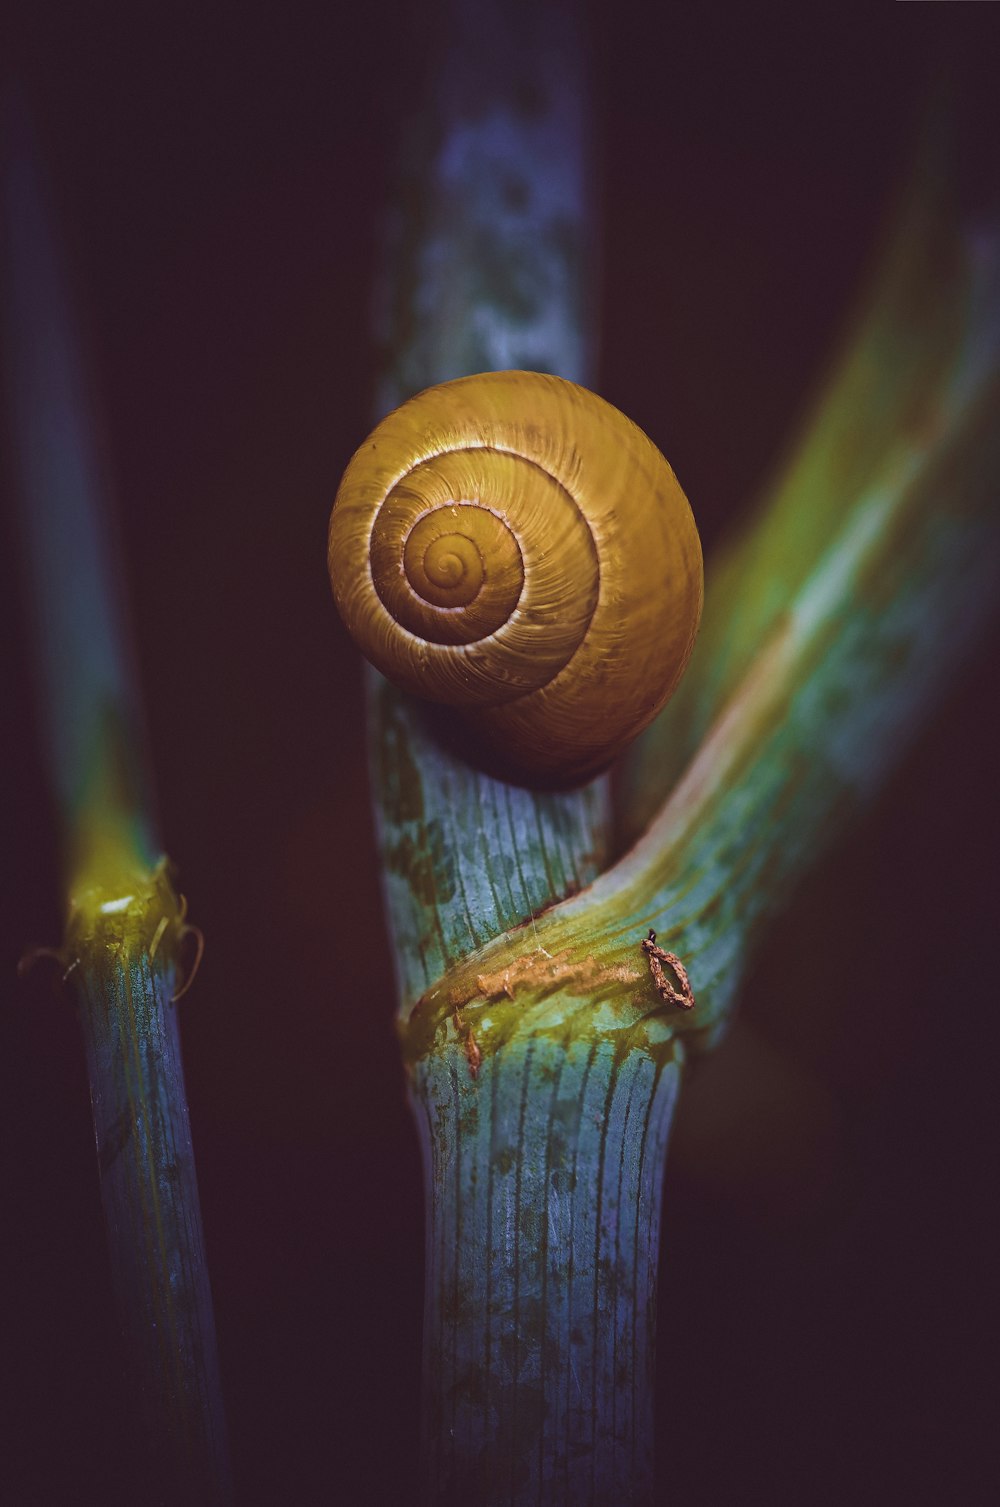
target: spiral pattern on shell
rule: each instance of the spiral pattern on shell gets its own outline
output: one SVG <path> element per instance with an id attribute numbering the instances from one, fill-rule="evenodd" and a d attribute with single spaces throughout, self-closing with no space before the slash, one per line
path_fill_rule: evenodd
<path id="1" fill-rule="evenodd" d="M 702 554 L 691 510 L 666 460 L 637 426 L 595 394 L 560 378 L 529 372 L 500 372 L 459 379 L 419 393 L 384 419 L 351 460 L 337 494 L 329 529 L 329 569 L 338 609 L 363 652 L 387 678 L 421 697 L 454 705 L 517 775 L 560 783 L 575 783 L 601 770 L 657 714 L 683 673 L 697 631 L 702 599 Z"/>

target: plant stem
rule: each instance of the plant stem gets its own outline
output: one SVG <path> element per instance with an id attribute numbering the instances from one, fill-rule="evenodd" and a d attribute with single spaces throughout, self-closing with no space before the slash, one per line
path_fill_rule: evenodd
<path id="1" fill-rule="evenodd" d="M 945 526 L 964 521 L 956 490 L 991 474 L 981 455 L 977 466 L 958 436 L 997 370 L 997 236 L 967 230 L 952 196 L 946 122 L 932 121 L 912 174 L 887 222 L 886 243 L 816 405 L 771 486 L 712 561 L 700 636 L 685 680 L 648 734 L 627 754 L 622 773 L 622 807 L 629 836 L 642 834 L 718 717 L 795 601 L 803 599 L 863 514 L 882 509 L 882 526 L 861 525 L 874 543 L 888 546 L 895 580 L 905 579 L 898 540 L 906 547 L 907 510 L 917 502 L 917 488 L 950 449 L 962 468 L 922 501 L 921 510 Z M 990 509 L 979 508 L 980 527 L 989 525 Z"/>
<path id="2" fill-rule="evenodd" d="M 129 1372 L 147 1437 L 147 1457 L 137 1494 L 164 1504 L 225 1503 L 231 1495 L 210 1293 L 174 1004 L 183 971 L 184 908 L 170 884 L 155 832 L 109 512 L 93 440 L 84 372 L 74 339 L 72 317 L 28 126 L 15 116 L 6 179 L 8 373 L 14 448 L 20 471 L 21 530 L 51 783 L 59 818 L 69 907 L 62 962 L 79 1006 L 89 1074 L 103 1203 Z"/>
<path id="3" fill-rule="evenodd" d="M 663 1161 L 679 1071 L 667 1036 L 582 1034 L 571 1041 L 556 1002 L 552 1018 L 511 1037 L 477 1073 L 475 1041 L 458 1016 L 446 1026 L 447 1050 L 423 1052 L 413 1066 L 411 1089 L 424 1147 L 428 1203 L 423 1416 L 423 1484 L 435 1503 L 639 1502 L 651 1490 L 653 1313 Z M 560 5 L 519 13 L 516 28 L 501 6 L 454 6 L 420 131 L 421 153 L 411 146 L 402 201 L 411 212 L 396 221 L 387 295 L 389 363 L 380 410 L 435 382 L 481 370 L 526 367 L 592 383 L 595 343 L 590 305 L 594 216 L 584 51 L 574 8 Z M 607 779 L 567 794 L 538 793 L 492 779 L 451 752 L 428 713 L 371 674 L 372 768 L 387 901 L 404 1009 L 450 967 L 513 926 L 533 927 L 536 915 L 597 877 L 611 852 Z"/>
<path id="4" fill-rule="evenodd" d="M 710 1046 L 724 1028 L 749 953 L 793 882 L 815 862 L 836 832 L 880 786 L 996 606 L 1000 581 L 996 479 L 1000 469 L 1000 234 L 968 241 L 954 231 L 952 280 L 939 291 L 955 308 L 946 352 L 922 396 L 925 421 L 920 431 L 886 429 L 882 459 L 855 497 L 831 504 L 804 570 L 776 523 L 784 516 L 797 534 L 802 526 L 780 491 L 740 550 L 745 572 L 727 576 L 726 606 L 749 617 L 776 577 L 782 594 L 751 643 L 733 646 L 720 621 L 718 594 L 705 652 L 691 665 L 694 686 L 651 732 L 653 748 L 669 749 L 671 727 L 683 745 L 700 702 L 711 709 L 708 724 L 640 841 L 585 892 L 545 912 L 528 937 L 516 931 L 455 968 L 419 1001 L 408 1023 L 408 1053 L 417 1057 L 458 1008 L 475 1030 L 479 1009 L 510 1009 L 521 1017 L 561 989 L 613 1009 L 622 1025 L 643 1019 L 656 1000 L 638 945 L 649 927 L 684 961 L 693 982 L 699 1009 L 673 1019 L 690 1046 Z M 480 1052 L 491 1051 L 489 1032 L 477 1030 Z M 781 583 L 782 567 L 791 559 L 795 578 Z M 908 385 L 909 369 L 901 360 L 894 368 Z M 758 529 L 771 541 L 766 551 L 757 547 Z M 741 672 L 725 684 L 734 656 Z M 863 350 L 849 364 L 864 370 Z"/>
<path id="5" fill-rule="evenodd" d="M 387 350 L 386 372 L 376 407 L 379 415 L 427 385 L 474 372 L 517 366 L 556 373 L 581 382 L 592 380 L 595 345 L 590 310 L 594 224 L 584 51 L 577 13 L 569 2 L 512 9 L 501 4 L 457 0 L 449 6 L 423 111 L 408 137 L 397 209 L 391 218 L 380 337 Z M 586 884 L 601 871 L 611 845 L 608 779 L 569 793 L 537 793 L 490 778 L 451 751 L 433 714 L 371 672 L 369 676 L 373 779 L 388 905 L 402 1001 L 413 1001 L 448 965 Z"/>
<path id="6" fill-rule="evenodd" d="M 602 873 L 605 824 L 583 824 L 557 881 L 546 859 L 575 807 L 489 781 L 452 755 L 430 716 L 378 681 L 372 691 L 374 785 L 400 988 L 401 1035 L 423 1137 L 428 1193 L 424 1451 L 427 1489 L 433 1503 L 641 1503 L 650 1500 L 649 1374 L 654 1338 L 651 1296 L 666 1140 L 684 1048 L 709 1047 L 724 1030 L 750 950 L 779 903 L 843 823 L 878 788 L 974 638 L 997 594 L 998 350 L 1000 343 L 1000 253 L 996 236 L 970 237 L 935 195 L 941 164 L 932 162 L 916 181 L 869 308 L 787 476 L 710 576 L 702 640 L 680 694 L 640 742 L 623 786 L 623 828 L 635 847 Z M 544 213 L 517 239 L 509 210 L 511 181 L 517 203 L 544 206 L 553 183 L 584 184 L 585 133 L 539 127 L 561 99 L 583 102 L 582 69 L 549 68 L 544 37 L 521 31 L 509 54 L 479 45 L 471 7 L 458 13 L 405 200 L 412 212 L 397 240 L 392 360 L 382 401 L 475 369 L 529 364 L 587 381 L 568 357 L 587 342 L 545 343 L 585 307 L 582 282 L 549 277 Z M 640 945 L 651 927 L 689 969 L 698 1005 L 689 1013 L 663 1007 Z M 563 241 L 577 270 L 591 237 L 581 199 Z M 534 100 L 534 139 L 515 101 Z M 476 104 L 446 94 L 456 76 Z M 502 83 L 483 63 L 502 54 Z"/>
<path id="7" fill-rule="evenodd" d="M 455 1050 L 423 1059 L 413 1071 L 431 1202 L 424 1361 L 426 1475 L 433 1503 L 614 1504 L 648 1501 L 653 1490 L 652 1410 L 660 1194 L 666 1146 L 681 1070 L 668 1041 L 661 1052 L 621 1039 L 574 1035 L 555 1017 L 548 1032 L 516 1036 L 485 1061 L 476 1080 Z"/>
<path id="8" fill-rule="evenodd" d="M 164 1503 L 221 1503 L 229 1500 L 228 1467 L 212 1308 L 174 997 L 181 985 L 180 945 L 184 914 L 161 866 L 133 896 L 106 899 L 72 917 L 66 945 L 85 1043 L 104 1211 L 109 1234 L 112 1271 L 131 1373 L 138 1385 L 138 1401 L 148 1446 L 144 1472 L 146 1486 Z"/>

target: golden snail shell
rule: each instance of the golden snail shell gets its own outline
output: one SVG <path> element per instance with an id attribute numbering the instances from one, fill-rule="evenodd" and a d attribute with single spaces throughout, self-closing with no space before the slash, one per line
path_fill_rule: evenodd
<path id="1" fill-rule="evenodd" d="M 511 772 L 545 782 L 574 783 L 601 771 L 659 711 L 682 676 L 696 636 L 703 598 L 700 540 L 686 499 L 668 463 L 641 430 L 605 400 L 565 379 L 511 370 L 463 378 L 423 391 L 386 417 L 352 458 L 337 493 L 329 528 L 329 568 L 337 607 L 360 648 L 384 675 L 409 692 L 457 707 Z"/>

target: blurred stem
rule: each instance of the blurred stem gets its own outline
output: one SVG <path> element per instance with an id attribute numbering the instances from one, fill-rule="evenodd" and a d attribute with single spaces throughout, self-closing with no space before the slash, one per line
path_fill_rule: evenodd
<path id="1" fill-rule="evenodd" d="M 73 319 L 27 122 L 8 100 L 10 149 L 5 174 L 5 314 L 12 445 L 19 471 L 20 526 L 47 758 L 61 835 L 69 917 L 62 954 L 68 983 L 77 998 L 88 1066 L 102 1196 L 129 1371 L 148 1441 L 141 1496 L 164 1503 L 225 1503 L 230 1491 L 213 1318 L 174 1003 L 182 975 L 180 953 L 188 930 L 156 837 L 110 517 L 95 448 L 85 377 L 73 333 Z"/>

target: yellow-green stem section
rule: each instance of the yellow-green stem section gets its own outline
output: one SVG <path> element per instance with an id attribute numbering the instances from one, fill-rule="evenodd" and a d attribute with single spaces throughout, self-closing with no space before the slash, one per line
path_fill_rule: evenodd
<path id="1" fill-rule="evenodd" d="M 149 1438 L 148 1479 L 156 1482 L 157 1500 L 171 1504 L 227 1502 L 230 1490 L 211 1305 L 174 998 L 183 979 L 184 907 L 171 886 L 164 865 L 145 873 L 110 843 L 100 868 L 79 877 L 66 942 L 68 976 L 78 1001 L 87 1057 L 102 1196 L 108 1228 L 114 1281 L 130 1369 Z"/>

